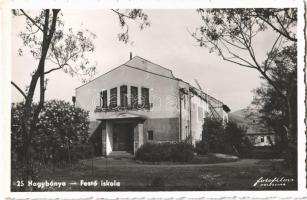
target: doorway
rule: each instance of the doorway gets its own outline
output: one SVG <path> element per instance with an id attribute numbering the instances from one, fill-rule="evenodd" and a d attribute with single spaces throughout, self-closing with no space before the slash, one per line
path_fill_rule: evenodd
<path id="1" fill-rule="evenodd" d="M 132 153 L 133 153 L 134 147 L 134 128 L 133 124 L 129 123 L 120 123 L 118 124 L 114 124 L 113 127 L 113 151 L 126 151 Z"/>

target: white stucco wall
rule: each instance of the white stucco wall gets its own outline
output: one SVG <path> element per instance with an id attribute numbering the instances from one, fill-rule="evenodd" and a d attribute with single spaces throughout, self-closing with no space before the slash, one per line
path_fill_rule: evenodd
<path id="1" fill-rule="evenodd" d="M 107 156 L 111 151 L 112 153 L 113 145 L 113 127 L 111 123 L 110 122 L 106 122 L 106 150 Z"/>
<path id="2" fill-rule="evenodd" d="M 198 96 L 192 94 L 189 90 L 189 84 L 184 82 L 180 82 L 179 84 L 181 88 L 184 88 L 187 92 L 188 90 L 188 94 L 184 94 L 181 99 L 181 111 L 182 115 L 181 128 L 182 132 L 181 137 L 182 135 L 182 140 L 184 140 L 189 137 L 190 132 L 191 130 L 189 129 L 192 129 L 192 141 L 194 145 L 196 141 L 203 139 L 202 138 L 202 128 L 204 120 L 203 120 L 205 117 L 208 110 L 208 104 Z"/>
<path id="3" fill-rule="evenodd" d="M 90 120 L 94 121 L 101 118 L 106 115 L 111 115 L 113 112 L 104 113 L 106 112 L 94 112 L 96 106 L 99 106 L 100 90 L 106 89 L 108 93 L 108 100 L 110 96 L 110 88 L 118 87 L 117 91 L 119 97 L 119 87 L 122 85 L 127 85 L 129 92 L 131 86 L 139 87 L 139 101 L 141 94 L 140 87 L 149 87 L 150 101 L 153 105 L 149 112 L 145 110 L 131 111 L 129 113 L 142 115 L 151 118 L 171 118 L 178 117 L 179 113 L 178 108 L 178 81 L 176 80 L 160 76 L 122 65 L 86 84 L 76 89 L 76 106 L 80 107 L 90 112 Z"/>

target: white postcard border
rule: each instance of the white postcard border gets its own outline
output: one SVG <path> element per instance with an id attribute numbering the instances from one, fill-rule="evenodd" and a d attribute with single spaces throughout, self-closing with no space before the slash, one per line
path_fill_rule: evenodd
<path id="1" fill-rule="evenodd" d="M 0 110 L 2 114 L 0 118 L 0 130 L 1 134 L 0 145 L 0 153 L 4 156 L 1 163 L 1 177 L 5 177 L 0 182 L 0 193 L 6 197 L 23 198 L 85 198 L 94 197 L 113 198 L 179 198 L 183 197 L 190 198 L 198 198 L 202 197 L 211 198 L 234 197 L 251 197 L 255 198 L 274 197 L 287 197 L 291 198 L 307 196 L 305 163 L 306 153 L 305 148 L 306 138 L 305 133 L 306 127 L 304 122 L 305 118 L 305 104 L 303 100 L 305 97 L 304 71 L 305 64 L 304 60 L 305 52 L 305 37 L 303 32 L 305 23 L 304 14 L 304 2 L 295 0 L 280 0 L 254 1 L 248 0 L 244 1 L 236 0 L 229 1 L 225 0 L 210 1 L 192 0 L 188 1 L 172 0 L 164 0 L 163 2 L 159 0 L 144 1 L 138 0 L 114 0 L 80 1 L 82 0 L 70 1 L 48 0 L 43 2 L 38 0 L 29 0 L 19 1 L 16 0 L 12 1 L 5 1 L 0 4 L 1 10 L 1 30 L 2 40 L 0 41 L 1 47 L 1 88 L 0 86 L 1 105 Z M 32 192 L 10 192 L 10 106 L 11 98 L 10 79 L 11 75 L 10 68 L 11 64 L 10 29 L 11 24 L 10 15 L 10 8 L 19 8 L 32 9 L 45 8 L 48 7 L 59 7 L 69 9 L 86 9 L 109 8 L 134 8 L 177 9 L 183 9 L 203 7 L 215 7 L 219 8 L 226 7 L 298 7 L 298 77 L 298 159 L 298 191 L 220 191 L 216 192 L 212 191 L 196 192 Z"/>

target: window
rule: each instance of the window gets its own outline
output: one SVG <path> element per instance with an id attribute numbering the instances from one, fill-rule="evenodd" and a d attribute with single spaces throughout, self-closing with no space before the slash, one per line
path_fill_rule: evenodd
<path id="1" fill-rule="evenodd" d="M 116 88 L 112 88 L 110 91 L 110 107 L 116 107 L 117 105 L 117 88 L 115 87 Z"/>
<path id="2" fill-rule="evenodd" d="M 153 140 L 153 131 L 151 130 L 149 131 L 148 132 L 148 140 Z"/>
<path id="3" fill-rule="evenodd" d="M 262 142 L 264 142 L 264 137 L 261 137 L 260 140 Z"/>
<path id="4" fill-rule="evenodd" d="M 133 108 L 137 108 L 138 102 L 138 88 L 133 86 L 131 86 L 131 98 L 130 96 L 131 100 L 131 107 Z"/>
<path id="5" fill-rule="evenodd" d="M 102 93 L 102 107 L 105 108 L 107 107 L 107 90 L 104 90 Z"/>
<path id="6" fill-rule="evenodd" d="M 128 86 L 124 85 L 120 87 L 120 104 L 122 107 L 126 107 L 128 103 L 127 100 L 127 87 Z"/>
<path id="7" fill-rule="evenodd" d="M 141 91 L 142 103 L 142 107 L 148 109 L 150 108 L 149 101 L 149 90 L 148 88 L 144 88 L 142 87 Z"/>

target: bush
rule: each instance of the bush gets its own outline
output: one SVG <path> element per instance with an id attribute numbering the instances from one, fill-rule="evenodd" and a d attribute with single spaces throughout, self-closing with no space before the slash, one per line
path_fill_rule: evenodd
<path id="1" fill-rule="evenodd" d="M 93 145 L 90 143 L 84 143 L 86 144 L 82 144 L 75 146 L 72 150 L 72 160 L 75 161 L 82 159 L 85 159 L 93 157 L 94 152 Z"/>
<path id="2" fill-rule="evenodd" d="M 206 141 L 200 140 L 202 141 L 197 141 L 195 146 L 195 150 L 198 155 L 206 155 L 208 152 L 208 143 Z"/>
<path id="3" fill-rule="evenodd" d="M 178 144 L 173 144 L 171 155 L 171 159 L 172 158 L 174 162 L 186 162 L 191 161 L 194 157 L 194 149 L 193 145 L 186 143 L 176 143 Z"/>
<path id="4" fill-rule="evenodd" d="M 47 164 L 50 162 L 54 164 L 78 160 L 76 159 L 84 158 L 90 155 L 90 149 L 88 146 L 88 127 L 89 123 L 88 118 L 88 112 L 74 106 L 70 103 L 58 100 L 51 100 L 45 102 L 37 123 L 35 132 L 33 134 L 31 149 L 33 157 L 35 161 L 43 164 Z M 11 116 L 12 114 L 11 129 L 11 134 L 12 146 L 11 150 L 12 154 L 12 163 L 16 161 L 16 166 L 24 154 L 22 146 L 23 145 L 21 133 L 21 116 L 22 118 L 24 104 L 22 103 L 12 104 Z M 35 108 L 36 104 L 31 107 Z"/>
<path id="5" fill-rule="evenodd" d="M 222 124 L 222 122 L 211 118 L 205 118 L 203 126 L 202 141 L 196 144 L 196 152 L 203 155 L 209 152 L 214 153 L 221 153 L 225 154 L 238 155 L 238 154 L 242 148 L 248 146 L 245 137 L 245 130 L 241 128 L 234 122 L 230 122 L 224 127 Z"/>
<path id="6" fill-rule="evenodd" d="M 194 156 L 194 148 L 191 144 L 183 143 L 147 143 L 143 145 L 136 151 L 135 158 L 137 160 L 155 162 L 167 161 L 180 162 L 187 162 L 192 160 Z"/>

